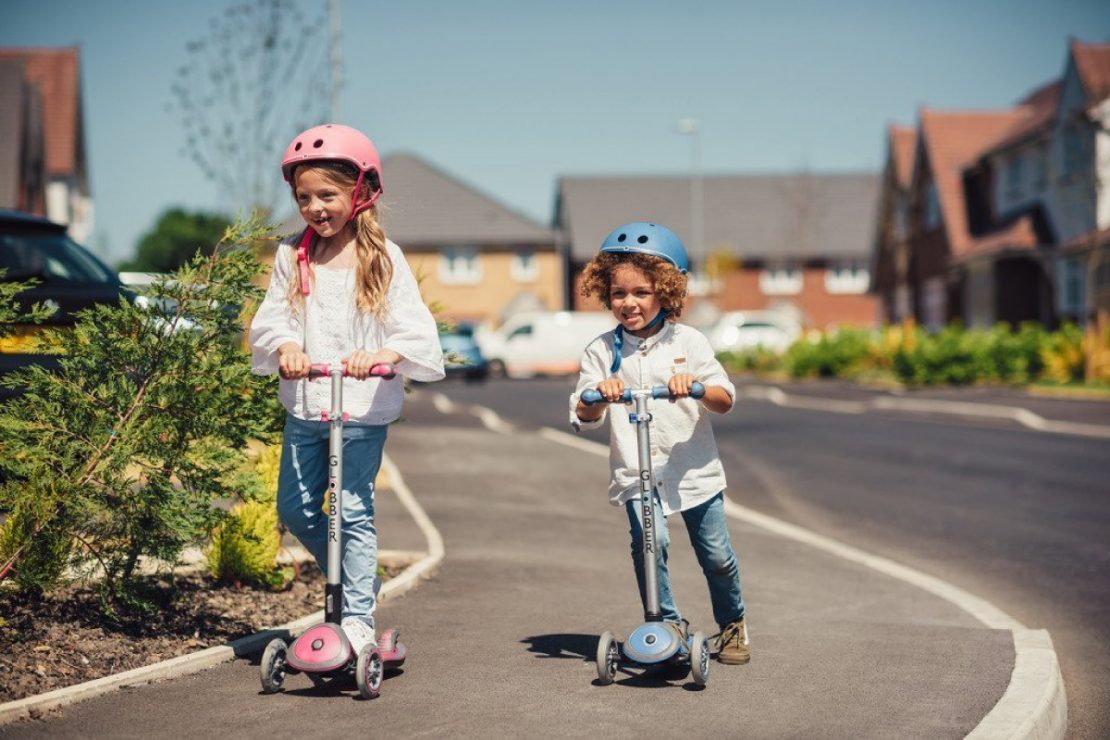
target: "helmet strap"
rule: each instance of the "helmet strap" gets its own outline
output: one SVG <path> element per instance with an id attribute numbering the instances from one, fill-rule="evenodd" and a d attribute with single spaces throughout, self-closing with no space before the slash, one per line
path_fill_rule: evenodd
<path id="1" fill-rule="evenodd" d="M 373 206 L 382 193 L 380 188 L 367 199 L 361 203 L 356 202 L 365 176 L 365 171 L 360 169 L 359 174 L 354 187 L 353 196 L 354 204 L 350 215 L 347 221 L 353 221 L 359 213 Z"/>
<path id="2" fill-rule="evenodd" d="M 300 280 L 300 284 L 302 295 L 308 296 L 310 292 L 310 288 L 311 278 L 308 263 L 309 256 L 308 252 L 313 240 L 314 230 L 309 226 L 305 230 L 302 236 L 297 249 L 297 257 Z"/>
<path id="3" fill-rule="evenodd" d="M 624 336 L 624 328 L 622 324 L 618 324 L 615 330 L 614 343 L 614 358 L 610 370 L 610 374 L 615 374 L 619 369 L 621 365 Z M 662 323 L 671 312 L 667 309 L 661 309 L 654 319 L 644 327 L 645 330 L 652 328 Z"/>

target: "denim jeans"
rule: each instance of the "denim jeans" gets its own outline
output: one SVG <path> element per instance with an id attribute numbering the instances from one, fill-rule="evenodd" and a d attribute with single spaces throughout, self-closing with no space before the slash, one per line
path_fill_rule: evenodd
<path id="1" fill-rule="evenodd" d="M 681 513 L 697 558 L 707 581 L 714 617 L 720 629 L 744 616 L 744 606 L 741 591 L 738 563 L 730 540 L 721 492 L 707 501 Z M 654 498 L 654 512 L 657 546 L 657 565 L 660 611 L 664 621 L 679 621 L 681 617 L 675 605 L 670 586 L 667 562 L 669 537 L 667 524 L 657 494 Z M 630 524 L 631 548 L 641 600 L 646 611 L 646 599 L 644 575 L 643 539 L 639 496 L 624 503 Z"/>
<path id="2" fill-rule="evenodd" d="M 342 536 L 343 596 L 342 617 L 358 616 L 372 626 L 376 602 L 375 583 L 377 568 L 377 536 L 374 520 L 374 482 L 380 467 L 387 430 L 387 425 L 347 423 L 343 429 L 343 447 Z M 328 522 L 322 507 L 328 484 L 329 423 L 302 420 L 287 414 L 284 434 L 278 486 L 277 504 L 279 516 L 285 525 L 314 557 L 326 573 Z"/>

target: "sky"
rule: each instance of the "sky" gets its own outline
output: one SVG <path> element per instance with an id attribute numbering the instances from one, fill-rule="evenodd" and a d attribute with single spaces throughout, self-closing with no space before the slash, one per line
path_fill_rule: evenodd
<path id="1" fill-rule="evenodd" d="M 875 2 L 800 0 L 677 3 L 657 0 L 526 2 L 501 0 L 378 2 L 346 0 L 340 4 L 342 76 L 339 121 L 366 131 L 383 153 L 414 153 L 526 216 L 550 224 L 559 176 L 591 174 L 688 174 L 693 168 L 693 137 L 676 132 L 680 119 L 697 119 L 704 174 L 877 170 L 883 165 L 885 128 L 890 123 L 913 124 L 922 106 L 941 109 L 1004 108 L 1064 71 L 1068 39 L 1110 42 L 1110 3 L 1091 0 L 879 0 Z M 88 245 L 114 264 L 127 257 L 165 209 L 175 206 L 236 214 L 250 199 L 223 194 L 182 151 L 187 132 L 171 90 L 178 69 L 197 58 L 188 43 L 209 37 L 229 7 L 256 0 L 1 0 L 0 46 L 76 46 L 80 47 L 83 107 L 96 226 Z M 326 111 L 331 89 L 324 65 L 327 35 L 326 0 L 295 0 L 311 49 L 304 62 L 273 91 L 271 117 L 290 125 L 314 111 Z M 298 128 L 261 142 L 273 153 L 272 177 L 280 185 L 279 154 Z"/>

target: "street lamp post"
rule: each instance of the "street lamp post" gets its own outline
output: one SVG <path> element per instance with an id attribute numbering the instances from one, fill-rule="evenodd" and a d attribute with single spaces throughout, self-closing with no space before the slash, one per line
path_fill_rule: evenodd
<path id="1" fill-rule="evenodd" d="M 676 128 L 677 133 L 691 137 L 690 207 L 690 239 L 689 252 L 691 260 L 692 284 L 703 282 L 699 278 L 705 274 L 705 262 L 703 228 L 703 181 L 701 169 L 701 148 L 699 123 L 696 119 L 686 118 L 678 121 Z"/>

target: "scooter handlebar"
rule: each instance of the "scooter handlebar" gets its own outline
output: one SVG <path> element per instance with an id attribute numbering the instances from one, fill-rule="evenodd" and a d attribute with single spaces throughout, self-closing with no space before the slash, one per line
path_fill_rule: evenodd
<path id="1" fill-rule="evenodd" d="M 332 373 L 332 368 L 341 369 L 343 377 L 351 377 L 347 371 L 345 363 L 335 366 L 324 363 L 317 363 L 310 366 L 308 378 L 314 378 L 328 377 Z M 386 363 L 380 363 L 370 368 L 369 377 L 376 377 L 386 380 L 392 379 L 397 375 L 393 365 Z"/>
<path id="2" fill-rule="evenodd" d="M 668 386 L 660 385 L 652 388 L 648 391 L 634 391 L 626 387 L 619 402 L 627 404 L 632 402 L 636 393 L 649 394 L 654 399 L 667 398 L 669 399 L 673 397 Z M 604 398 L 600 392 L 595 389 L 587 389 L 582 392 L 580 399 L 587 406 L 605 402 Z M 695 381 L 691 386 L 690 398 L 701 399 L 706 392 L 703 384 Z"/>

